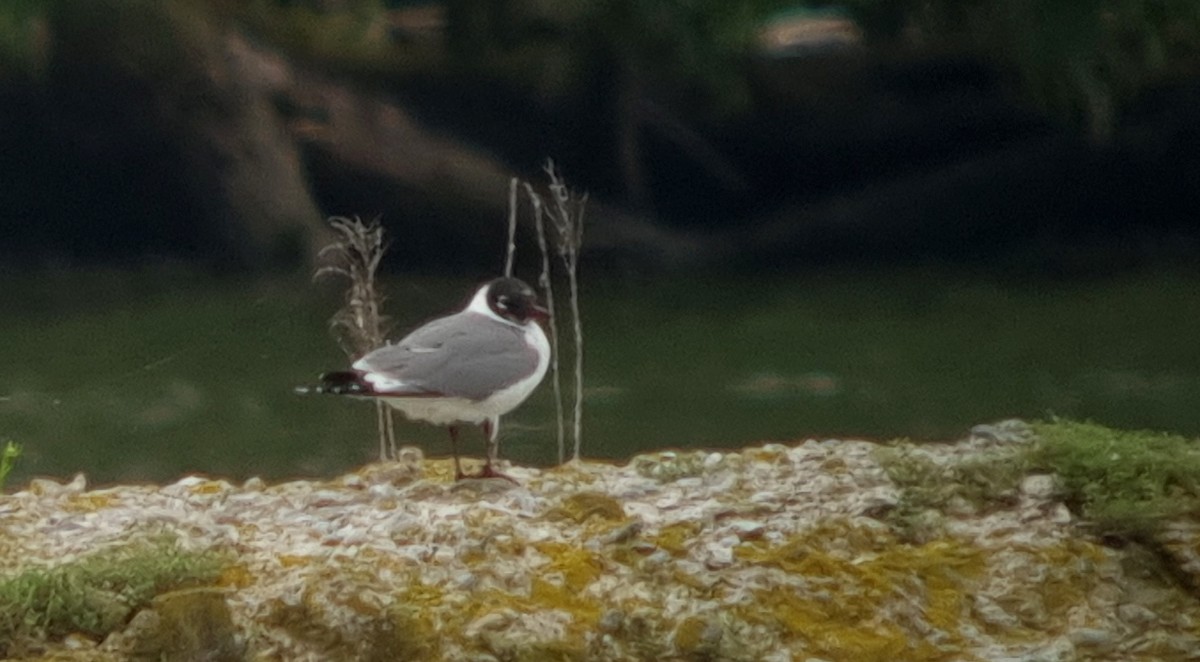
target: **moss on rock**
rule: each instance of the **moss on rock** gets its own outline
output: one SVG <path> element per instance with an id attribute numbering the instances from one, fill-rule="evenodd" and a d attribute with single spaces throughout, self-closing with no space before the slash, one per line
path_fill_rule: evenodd
<path id="1" fill-rule="evenodd" d="M 1200 516 L 1200 442 L 1179 436 L 1156 432 L 1117 430 L 1093 423 L 1056 419 L 1051 421 L 1035 423 L 1033 427 L 1039 439 L 1037 461 L 1061 476 L 1069 505 L 1087 519 L 1098 533 L 1122 536 L 1143 537 L 1157 534 L 1165 522 L 1175 518 Z"/>
<path id="2" fill-rule="evenodd" d="M 224 559 L 217 554 L 185 552 L 170 539 L 137 541 L 104 549 L 87 556 L 49 567 L 31 567 L 0 581 L 0 650 L 11 654 L 22 649 L 23 643 L 30 640 L 57 639 L 73 633 L 81 633 L 99 639 L 122 627 L 132 613 L 149 605 L 155 596 L 180 588 L 210 584 L 218 578 Z"/>

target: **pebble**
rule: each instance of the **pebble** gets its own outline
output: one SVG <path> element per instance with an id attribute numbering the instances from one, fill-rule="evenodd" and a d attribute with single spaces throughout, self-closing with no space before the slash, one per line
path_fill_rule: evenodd
<path id="1" fill-rule="evenodd" d="M 1018 627 L 1020 623 L 1019 619 L 1006 611 L 992 599 L 984 595 L 974 595 L 973 606 L 974 614 L 987 624 L 996 627 L 1008 629 Z"/>
<path id="2" fill-rule="evenodd" d="M 510 610 L 501 610 L 487 613 L 477 618 L 467 625 L 464 631 L 464 635 L 469 638 L 473 638 L 484 632 L 501 630 L 507 626 L 513 619 L 513 612 Z"/>
<path id="3" fill-rule="evenodd" d="M 1114 633 L 1108 630 L 1096 628 L 1077 628 L 1069 633 L 1070 640 L 1076 647 L 1091 648 L 1105 648 L 1110 646 L 1114 643 L 1115 637 Z"/>
<path id="4" fill-rule="evenodd" d="M 1064 504 L 1059 503 L 1055 507 L 1050 516 L 1050 521 L 1056 525 L 1063 526 L 1071 523 L 1073 517 L 1068 507 Z"/>
<path id="5" fill-rule="evenodd" d="M 1058 489 L 1056 476 L 1049 474 L 1033 474 L 1025 477 L 1022 481 L 1020 487 L 1021 492 L 1027 496 L 1036 499 L 1050 499 L 1055 495 Z"/>
<path id="6" fill-rule="evenodd" d="M 1158 614 L 1144 606 L 1132 603 L 1121 604 L 1117 608 L 1117 615 L 1123 622 L 1133 625 L 1145 625 L 1153 622 L 1158 619 Z"/>
<path id="7" fill-rule="evenodd" d="M 737 537 L 740 541 L 755 540 L 761 538 L 765 531 L 765 527 L 762 523 L 750 520 L 735 520 L 727 526 Z"/>
<path id="8" fill-rule="evenodd" d="M 243 484 L 242 489 L 245 491 L 262 491 L 266 486 L 265 482 L 260 476 L 255 476 L 246 480 Z"/>

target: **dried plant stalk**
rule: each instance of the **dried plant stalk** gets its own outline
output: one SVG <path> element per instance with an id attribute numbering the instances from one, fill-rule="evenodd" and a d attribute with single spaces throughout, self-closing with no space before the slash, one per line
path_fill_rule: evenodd
<path id="1" fill-rule="evenodd" d="M 315 270 L 314 280 L 330 277 L 341 277 L 348 281 L 344 305 L 330 319 L 330 330 L 345 353 L 353 360 L 384 344 L 386 318 L 380 313 L 384 298 L 376 286 L 376 275 L 387 248 L 383 230 L 378 217 L 365 224 L 360 218 L 331 217 L 328 222 L 340 239 L 320 250 L 318 259 L 328 261 L 327 265 Z M 397 452 L 392 409 L 376 400 L 376 415 L 380 446 L 380 461 L 395 459 Z"/>
<path id="2" fill-rule="evenodd" d="M 557 434 L 557 455 L 559 464 L 565 463 L 565 424 L 559 356 L 559 340 L 557 320 L 551 277 L 551 263 L 545 225 L 545 211 L 541 197 L 536 193 L 530 184 L 526 182 L 524 187 L 534 211 L 535 231 L 542 259 L 539 285 L 545 293 L 547 307 L 550 316 L 549 323 L 551 335 L 551 367 L 553 392 L 556 410 Z"/>
<path id="3" fill-rule="evenodd" d="M 515 239 L 517 220 L 518 188 L 518 179 L 514 177 L 510 179 L 509 198 L 508 235 L 506 250 L 506 256 L 504 274 L 507 278 L 513 276 L 515 253 L 516 246 Z"/>
<path id="4" fill-rule="evenodd" d="M 582 246 L 584 213 L 588 199 L 587 193 L 580 197 L 569 190 L 552 160 L 547 160 L 544 170 L 550 180 L 550 191 L 556 206 L 546 214 L 555 230 L 555 248 L 566 270 L 574 334 L 575 363 L 574 367 L 575 389 L 573 424 L 573 459 L 578 460 L 581 455 L 583 384 L 583 336 L 579 302 L 578 269 L 579 254 Z"/>

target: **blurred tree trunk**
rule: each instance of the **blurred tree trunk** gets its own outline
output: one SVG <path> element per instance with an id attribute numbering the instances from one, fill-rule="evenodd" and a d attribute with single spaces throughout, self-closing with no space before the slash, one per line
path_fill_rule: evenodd
<path id="1" fill-rule="evenodd" d="M 274 107 L 270 73 L 232 49 L 228 31 L 197 6 L 176 0 L 94 0 L 87 3 L 62 3 L 53 15 L 54 55 L 47 82 L 85 113 L 86 96 L 100 96 L 107 111 L 94 111 L 97 123 L 124 117 L 146 118 L 148 126 L 113 125 L 108 131 L 157 133 L 181 159 L 187 190 L 180 192 L 205 220 L 204 233 L 222 247 L 221 258 L 251 268 L 297 265 L 311 261 L 324 233 L 322 215 L 312 197 L 297 147 Z M 130 135 L 118 146 L 145 139 Z"/>

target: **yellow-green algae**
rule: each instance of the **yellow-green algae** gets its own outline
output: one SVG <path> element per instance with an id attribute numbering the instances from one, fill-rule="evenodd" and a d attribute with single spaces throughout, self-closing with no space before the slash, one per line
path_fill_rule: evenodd
<path id="1" fill-rule="evenodd" d="M 169 592 L 155 597 L 150 609 L 138 615 L 142 626 L 134 633 L 135 639 L 131 647 L 130 659 L 149 662 L 161 660 L 220 662 L 238 662 L 245 659 L 244 644 L 240 641 L 225 598 L 225 590 L 211 588 L 197 588 Z"/>
<path id="2" fill-rule="evenodd" d="M 550 509 L 545 515 L 546 519 L 553 521 L 567 519 L 577 524 L 581 524 L 593 517 L 603 520 L 622 521 L 627 518 L 623 507 L 620 502 L 610 496 L 597 492 L 578 492 L 565 497 L 559 506 Z"/>
<path id="3" fill-rule="evenodd" d="M 329 655 L 349 659 L 444 660 L 445 645 L 455 644 L 467 651 L 488 652 L 504 660 L 539 660 L 572 662 L 586 659 L 586 635 L 596 629 L 604 604 L 582 593 L 605 572 L 605 560 L 598 554 L 573 545 L 555 541 L 513 544 L 503 549 L 491 548 L 488 554 L 519 555 L 533 550 L 549 559 L 531 579 L 527 590 L 503 590 L 491 587 L 450 591 L 423 582 L 417 569 L 410 569 L 398 586 L 388 591 L 393 601 L 388 607 L 355 598 L 367 588 L 381 590 L 374 565 L 353 563 L 335 571 L 344 577 L 355 578 L 344 591 L 332 596 L 322 589 L 325 577 L 313 576 L 298 605 L 274 601 L 268 625 L 283 629 Z M 528 641 L 506 636 L 506 628 L 484 629 L 467 636 L 472 624 L 495 614 L 502 621 L 554 609 L 570 615 L 562 641 Z M 364 631 L 329 613 L 333 608 L 345 608 L 361 616 L 363 622 L 383 622 L 383 627 Z"/>
<path id="4" fill-rule="evenodd" d="M 83 493 L 70 495 L 63 503 L 62 507 L 64 511 L 71 512 L 94 512 L 111 506 L 115 503 L 116 499 L 111 493 L 101 492 L 85 492 Z"/>
<path id="5" fill-rule="evenodd" d="M 687 552 L 688 543 L 698 535 L 703 527 L 699 522 L 691 521 L 681 521 L 664 526 L 650 539 L 657 547 L 666 551 L 676 557 L 684 556 Z"/>
<path id="6" fill-rule="evenodd" d="M 17 656 L 30 642 L 61 638 L 67 634 L 78 633 L 99 639 L 123 626 L 133 612 L 148 606 L 156 595 L 183 588 L 208 585 L 218 580 L 225 558 L 219 554 L 182 551 L 170 538 L 137 541 L 109 548 L 57 566 L 29 568 L 0 581 L 0 653 Z"/>
<path id="7" fill-rule="evenodd" d="M 572 544 L 554 541 L 546 541 L 534 544 L 537 550 L 550 558 L 550 562 L 539 570 L 539 575 L 544 578 L 562 576 L 561 582 L 543 578 L 544 583 L 559 584 L 572 594 L 579 594 L 598 579 L 605 569 L 605 559 L 596 553 Z"/>
<path id="8" fill-rule="evenodd" d="M 712 642 L 706 639 L 706 634 L 711 630 L 712 624 L 708 619 L 693 616 L 683 619 L 676 628 L 674 636 L 674 644 L 681 652 L 705 652 L 713 648 Z"/>
<path id="9" fill-rule="evenodd" d="M 328 577 L 316 576 L 309 579 L 297 603 L 273 600 L 264 625 L 283 629 L 330 659 L 350 659 L 378 662 L 397 660 L 441 659 L 442 643 L 437 633 L 437 626 L 422 608 L 420 591 L 399 594 L 401 599 L 387 604 L 377 604 L 361 597 L 370 584 L 351 582 L 338 584 L 342 589 L 335 592 L 322 590 Z M 348 620 L 337 614 L 337 610 L 347 610 L 359 618 Z"/>
<path id="10" fill-rule="evenodd" d="M 829 521 L 776 545 L 756 540 L 737 547 L 738 556 L 747 563 L 778 568 L 793 578 L 806 579 L 803 590 L 789 581 L 756 590 L 754 602 L 737 606 L 740 617 L 782 629 L 786 639 L 799 638 L 808 653 L 832 659 L 868 662 L 902 659 L 914 661 L 964 659 L 965 645 L 959 628 L 969 615 L 968 597 L 986 568 L 986 554 L 980 549 L 962 541 L 944 539 L 917 546 L 904 544 L 882 528 L 865 526 L 845 520 Z"/>

